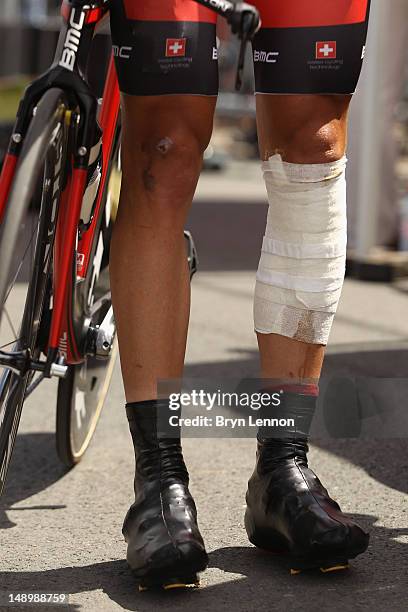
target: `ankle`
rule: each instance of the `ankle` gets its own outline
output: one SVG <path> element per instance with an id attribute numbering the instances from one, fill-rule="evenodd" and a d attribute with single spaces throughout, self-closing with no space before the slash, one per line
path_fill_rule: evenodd
<path id="1" fill-rule="evenodd" d="M 290 461 L 296 460 L 296 462 L 304 467 L 308 467 L 307 454 L 309 449 L 307 438 L 287 438 L 283 439 L 279 438 L 271 438 L 267 439 L 258 439 L 257 454 L 257 464 L 256 469 L 259 474 L 265 474 L 277 469 L 281 468 Z"/>
<path id="2" fill-rule="evenodd" d="M 169 399 L 155 399 L 129 403 L 126 404 L 126 411 L 130 429 L 135 446 L 140 445 L 144 446 L 149 445 L 156 447 L 160 440 L 164 438 L 163 429 L 166 431 L 165 427 L 166 419 L 169 413 Z M 180 443 L 180 427 L 171 427 L 171 437 L 174 442 Z"/>
<path id="3" fill-rule="evenodd" d="M 316 409 L 318 394 L 315 386 L 309 387 L 294 385 L 281 385 L 273 388 L 269 386 L 261 390 L 263 395 L 270 394 L 271 398 L 270 402 L 263 401 L 259 416 L 263 425 L 259 427 L 257 436 L 258 440 L 264 442 L 272 439 L 271 445 L 279 447 L 284 443 L 288 444 L 296 442 L 307 443 L 313 419 Z M 279 398 L 279 404 L 277 400 L 277 394 Z"/>
<path id="4" fill-rule="evenodd" d="M 158 480 L 166 486 L 176 483 L 181 483 L 188 486 L 189 476 L 184 460 L 180 440 L 180 428 L 174 428 L 171 438 L 160 437 L 159 416 L 160 410 L 168 410 L 168 400 L 148 400 L 140 402 L 126 403 L 126 411 L 134 448 L 136 468 L 136 479 L 153 481 Z"/>

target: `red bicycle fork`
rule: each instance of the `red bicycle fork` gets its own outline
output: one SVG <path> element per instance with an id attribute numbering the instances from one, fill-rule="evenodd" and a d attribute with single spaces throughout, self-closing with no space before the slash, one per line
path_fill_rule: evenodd
<path id="1" fill-rule="evenodd" d="M 67 197 L 62 197 L 56 240 L 56 255 L 54 262 L 53 311 L 52 315 L 48 350 L 53 357 L 58 351 L 68 287 L 70 283 L 72 272 L 72 257 L 76 250 L 77 233 L 83 197 L 87 180 L 87 170 L 75 168 L 66 191 Z"/>

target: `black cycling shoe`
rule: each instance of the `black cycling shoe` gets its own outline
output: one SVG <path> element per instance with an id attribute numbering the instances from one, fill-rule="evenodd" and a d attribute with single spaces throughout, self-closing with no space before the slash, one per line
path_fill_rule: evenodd
<path id="1" fill-rule="evenodd" d="M 285 395 L 282 414 L 295 418 L 295 428 L 286 431 L 287 436 L 282 438 L 262 437 L 267 432 L 261 429 L 258 434 L 257 463 L 253 474 L 249 481 L 246 502 L 245 526 L 250 542 L 260 548 L 289 556 L 292 575 L 307 569 L 319 568 L 324 573 L 348 568 L 348 560 L 364 552 L 368 546 L 370 536 L 340 510 L 339 505 L 332 499 L 315 474 L 308 466 L 307 457 L 308 447 L 307 438 L 316 401 L 313 397 L 294 393 Z"/>
<path id="2" fill-rule="evenodd" d="M 198 528 L 196 506 L 188 488 L 189 476 L 183 458 L 180 442 L 180 431 L 176 432 L 179 438 L 159 439 L 157 435 L 157 410 L 160 410 L 161 401 L 147 401 L 127 405 L 126 409 L 135 450 L 136 463 L 135 486 L 135 501 L 130 508 L 125 519 L 122 532 L 128 545 L 127 552 L 127 561 L 140 584 L 140 590 L 156 587 L 167 589 L 198 586 L 198 573 L 206 569 L 208 562 L 208 558 L 201 535 Z"/>

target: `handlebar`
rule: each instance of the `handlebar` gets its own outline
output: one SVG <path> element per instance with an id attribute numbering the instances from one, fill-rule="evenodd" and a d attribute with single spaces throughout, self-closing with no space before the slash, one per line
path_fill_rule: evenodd
<path id="1" fill-rule="evenodd" d="M 226 19 L 230 26 L 233 33 L 237 35 L 241 42 L 237 71 L 236 84 L 236 90 L 239 91 L 242 85 L 242 78 L 244 67 L 247 44 L 253 39 L 255 35 L 261 27 L 261 22 L 260 15 L 257 9 L 253 6 L 244 2 L 233 3 L 228 0 L 194 0 L 199 4 L 217 13 Z"/>

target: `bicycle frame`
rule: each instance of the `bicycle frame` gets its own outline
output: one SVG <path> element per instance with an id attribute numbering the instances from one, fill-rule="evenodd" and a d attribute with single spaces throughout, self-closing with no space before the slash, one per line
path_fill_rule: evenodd
<path id="1" fill-rule="evenodd" d="M 47 90 L 54 87 L 64 90 L 69 101 L 69 111 L 66 116 L 67 121 L 73 122 L 78 107 L 80 120 L 72 160 L 72 170 L 61 198 L 57 221 L 54 249 L 53 305 L 44 376 L 50 376 L 51 366 L 62 356 L 66 365 L 83 362 L 80 348 L 76 346 L 69 305 L 73 258 L 77 251 L 77 278 L 85 278 L 91 263 L 91 250 L 98 224 L 119 112 L 119 89 L 114 64 L 111 58 L 106 80 L 102 104 L 98 114 L 98 104 L 84 77 L 87 58 L 96 27 L 106 13 L 108 4 L 106 0 L 95 0 L 87 2 L 76 0 L 64 0 L 61 9 L 63 23 L 53 64 L 49 70 L 28 87 L 20 104 L 12 136 L 0 178 L 0 224 L 3 219 L 18 160 L 35 106 Z M 102 131 L 102 175 L 92 221 L 77 244 L 78 228 L 83 197 L 86 186 L 90 150 L 95 143 L 97 118 Z"/>

